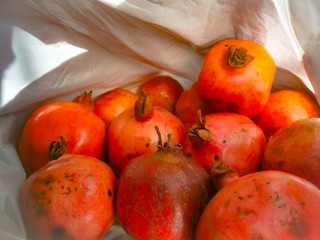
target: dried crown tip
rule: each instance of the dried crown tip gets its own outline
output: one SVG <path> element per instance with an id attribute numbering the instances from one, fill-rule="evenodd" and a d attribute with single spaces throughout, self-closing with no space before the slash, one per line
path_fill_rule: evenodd
<path id="1" fill-rule="evenodd" d="M 93 111 L 94 109 L 94 103 L 92 97 L 92 91 L 88 92 L 86 91 L 84 92 L 79 96 L 74 99 L 73 102 L 77 103 L 82 104 L 87 107 L 87 108 L 89 111 Z"/>
<path id="2" fill-rule="evenodd" d="M 64 154 L 69 153 L 67 144 L 65 140 L 62 136 L 60 136 L 61 142 L 57 141 L 52 141 L 49 146 L 49 159 L 52 160 L 56 160 L 62 156 Z"/>
<path id="3" fill-rule="evenodd" d="M 135 116 L 138 120 L 146 120 L 152 117 L 153 115 L 154 107 L 148 95 L 143 91 L 141 91 L 139 95 L 139 97 L 134 106 Z"/>
<path id="4" fill-rule="evenodd" d="M 162 139 L 160 131 L 158 126 L 155 126 L 156 131 L 158 136 L 158 151 L 161 151 L 167 153 L 171 152 L 172 153 L 175 155 L 179 155 L 183 154 L 182 151 L 182 146 L 183 145 L 179 144 L 174 145 L 172 142 L 172 134 L 169 133 L 167 137 L 168 137 L 168 141 L 163 144 L 162 143 Z"/>
<path id="5" fill-rule="evenodd" d="M 247 50 L 246 49 L 242 47 L 238 48 L 237 47 L 236 45 L 226 45 L 227 48 L 228 46 L 228 55 L 227 59 L 228 65 L 229 65 L 235 68 L 240 68 L 244 66 L 253 60 L 255 58 L 252 56 L 247 54 Z"/>

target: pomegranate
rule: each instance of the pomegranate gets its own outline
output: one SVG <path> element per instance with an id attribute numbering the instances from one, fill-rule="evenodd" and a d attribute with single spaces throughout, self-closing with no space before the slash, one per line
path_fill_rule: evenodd
<path id="1" fill-rule="evenodd" d="M 87 94 L 86 92 L 73 102 L 65 101 L 57 101 L 43 105 L 34 111 L 27 120 L 20 135 L 18 150 L 20 159 L 28 176 L 46 164 L 49 160 L 48 145 L 53 141 L 59 141 L 59 137 L 63 136 L 67 143 L 70 153 L 91 156 L 105 161 L 106 147 L 106 126 L 100 118 L 92 112 L 91 91 Z"/>
<path id="2" fill-rule="evenodd" d="M 173 145 L 170 133 L 167 142 L 162 146 L 161 135 L 159 138 L 158 151 L 154 153 L 148 153 L 135 158 L 126 165 L 121 174 L 119 181 L 116 205 L 120 222 L 126 232 L 133 238 L 138 240 L 159 239 L 173 240 L 186 239 L 193 239 L 197 223 L 201 213 L 213 194 L 209 174 L 199 165 L 193 161 L 184 157 L 182 152 L 181 145 Z"/>
<path id="3" fill-rule="evenodd" d="M 87 240 L 102 239 L 114 222 L 115 214 L 115 199 L 117 180 L 114 174 L 109 166 L 101 160 L 91 157 L 83 155 L 68 154 L 65 142 L 62 137 L 62 143 L 58 142 L 52 144 L 50 148 L 50 159 L 58 158 L 49 162 L 44 166 L 32 174 L 24 183 L 21 196 L 21 208 L 24 219 L 31 231 L 31 233 L 39 239 L 53 240 L 60 239 L 68 239 Z"/>
<path id="4" fill-rule="evenodd" d="M 316 100 L 308 94 L 306 93 L 294 90 L 281 90 L 271 94 L 265 107 L 258 115 L 252 118 L 252 119 L 263 131 L 267 139 L 268 139 L 277 131 L 283 127 L 294 121 L 306 118 L 320 117 L 320 108 Z"/>
<path id="5" fill-rule="evenodd" d="M 169 76 L 165 75 L 161 75 L 147 81 L 142 84 L 138 90 L 138 94 L 142 91 L 143 91 L 149 96 L 152 103 L 156 106 L 160 106 L 164 108 L 170 112 L 174 114 L 176 104 L 179 98 L 183 91 L 183 88 L 181 84 L 175 79 Z"/>
<path id="6" fill-rule="evenodd" d="M 320 230 L 318 221 L 320 218 L 320 189 L 308 181 L 295 175 L 280 171 L 262 171 L 249 174 L 241 177 L 221 189 L 211 200 L 203 212 L 200 218 L 197 226 L 196 235 L 196 240 L 210 240 L 235 239 L 239 240 L 256 239 L 270 240 L 277 239 L 295 240 L 299 239 L 310 240 L 320 239 Z"/>
<path id="7" fill-rule="evenodd" d="M 199 118 L 198 115 L 198 111 L 202 111 L 200 112 L 204 115 L 210 114 L 208 113 L 213 113 L 214 111 L 213 107 L 208 103 L 200 98 L 198 94 L 197 82 L 194 82 L 191 86 L 183 91 L 181 95 L 176 104 L 175 110 L 175 114 L 184 124 L 186 129 L 192 128 L 191 127 L 195 124 L 200 124 Z"/>
<path id="8" fill-rule="evenodd" d="M 141 92 L 139 98 L 136 102 L 134 108 L 130 108 L 126 110 L 113 120 L 109 126 L 107 139 L 108 143 L 108 149 L 110 165 L 117 176 L 118 176 L 125 165 L 132 159 L 138 156 L 149 152 L 153 152 L 157 151 L 158 138 L 153 126 L 157 125 L 162 133 L 166 134 L 171 133 L 172 135 L 172 141 L 175 145 L 183 142 L 185 135 L 183 123 L 174 115 L 163 108 L 152 104 L 149 97 L 143 92 Z"/>
<path id="9" fill-rule="evenodd" d="M 262 166 L 264 170 L 279 170 L 289 172 L 304 178 L 312 182 L 320 188 L 320 137 L 319 133 L 320 129 L 320 118 L 306 118 L 293 122 L 277 131 L 269 140 L 266 146 L 262 162 Z"/>
<path id="10" fill-rule="evenodd" d="M 212 113 L 203 117 L 201 121 L 201 125 L 196 125 L 191 128 L 183 144 L 183 151 L 186 156 L 197 162 L 209 172 L 219 161 L 224 165 L 236 170 L 240 176 L 257 171 L 260 169 L 262 155 L 265 147 L 265 137 L 261 129 L 249 118 L 243 115 L 232 113 Z"/>
<path id="11" fill-rule="evenodd" d="M 237 113 L 252 117 L 260 113 L 266 104 L 269 97 L 276 70 L 275 62 L 266 50 L 262 46 L 255 42 L 242 39 L 233 39 L 231 38 L 220 41 L 213 45 L 211 49 L 206 53 L 198 79 L 198 93 L 201 99 L 208 101 L 212 105 L 216 111 L 223 112 L 230 112 Z"/>
<path id="12" fill-rule="evenodd" d="M 107 127 L 109 126 L 110 122 L 126 109 L 134 107 L 134 105 L 138 97 L 137 95 L 129 91 L 129 90 L 117 88 L 117 89 L 112 90 L 104 93 L 97 97 L 94 101 L 94 113 L 100 117 L 105 123 Z"/>

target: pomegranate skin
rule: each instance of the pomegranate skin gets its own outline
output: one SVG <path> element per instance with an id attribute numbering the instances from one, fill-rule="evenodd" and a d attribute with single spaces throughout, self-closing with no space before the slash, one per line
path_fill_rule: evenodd
<path id="1" fill-rule="evenodd" d="M 163 134 L 172 133 L 172 140 L 175 145 L 183 142 L 185 135 L 185 131 L 183 123 L 174 115 L 163 108 L 158 106 L 154 106 L 153 114 L 149 119 L 141 121 L 136 118 L 135 110 L 132 108 L 126 110 L 110 123 L 107 137 L 109 158 L 110 164 L 116 175 L 119 176 L 122 170 L 128 162 L 129 162 L 134 158 L 143 154 L 157 151 L 158 137 L 154 127 L 158 126 Z"/>
<path id="2" fill-rule="evenodd" d="M 209 174 L 201 167 L 196 163 L 191 160 L 184 157 L 182 153 L 178 156 L 174 156 L 170 153 L 160 151 L 139 156 L 128 163 L 120 175 L 117 199 L 117 209 L 120 222 L 126 232 L 133 238 L 137 240 L 162 239 L 170 240 L 189 239 L 193 239 L 197 222 L 204 208 L 213 195 L 213 192 Z"/>
<path id="3" fill-rule="evenodd" d="M 263 130 L 267 140 L 277 131 L 282 128 L 295 121 L 306 118 L 313 118 L 320 117 L 320 108 L 315 98 L 306 93 L 293 90 L 281 90 L 270 94 L 268 101 L 265 107 L 259 114 L 251 119 Z"/>
<path id="4" fill-rule="evenodd" d="M 155 106 L 159 106 L 164 108 L 168 111 L 174 114 L 176 104 L 178 100 L 184 89 L 183 88 L 179 81 L 167 75 L 159 75 L 143 83 L 138 90 L 137 94 L 139 95 L 141 91 L 144 91 L 150 98 L 152 102 Z"/>
<path id="5" fill-rule="evenodd" d="M 95 158 L 82 155 L 65 154 L 57 160 L 53 160 L 32 174 L 25 182 L 22 189 L 21 198 L 21 210 L 29 232 L 38 239 L 54 240 L 58 239 L 97 240 L 102 239 L 114 222 L 115 214 L 115 198 L 117 181 L 110 167 L 105 163 Z"/>
<path id="6" fill-rule="evenodd" d="M 237 171 L 240 177 L 241 176 L 260 170 L 262 157 L 265 146 L 265 137 L 261 129 L 249 118 L 243 115 L 234 113 L 211 113 L 203 117 L 202 125 L 193 127 L 189 132 L 183 143 L 183 150 L 185 155 L 198 163 L 209 172 L 211 171 L 214 165 L 221 161 L 223 165 L 228 166 L 232 169 Z"/>
<path id="7" fill-rule="evenodd" d="M 188 88 L 184 90 L 179 98 L 175 107 L 175 114 L 184 124 L 187 131 L 190 128 L 195 124 L 200 124 L 198 113 L 199 110 L 203 116 L 207 115 L 207 114 L 215 112 L 213 107 L 210 104 L 203 100 L 201 100 L 198 94 L 197 82 L 195 82 Z"/>
<path id="8" fill-rule="evenodd" d="M 269 140 L 266 146 L 262 161 L 262 166 L 263 170 L 278 170 L 288 172 L 304 178 L 312 182 L 320 188 L 320 137 L 319 133 L 320 129 L 320 118 L 309 118 L 296 121 L 277 131 Z"/>
<path id="9" fill-rule="evenodd" d="M 28 176 L 49 162 L 49 156 L 48 147 L 51 141 L 58 141 L 60 136 L 63 136 L 67 142 L 70 153 L 75 154 L 86 155 L 103 160 L 104 162 L 106 155 L 106 127 L 102 120 L 96 115 L 92 111 L 88 111 L 89 106 L 85 106 L 75 102 L 61 101 L 51 102 L 40 107 L 33 112 L 26 121 L 19 138 L 18 149 L 20 159 Z"/>
<path id="10" fill-rule="evenodd" d="M 295 175 L 280 171 L 261 171 L 241 177 L 219 191 L 211 200 L 204 211 L 199 220 L 196 232 L 196 240 L 231 240 L 235 239 L 239 240 L 256 239 L 271 240 L 275 239 L 298 240 L 296 239 L 311 240 L 320 239 L 320 230 L 318 222 L 320 218 L 320 190 L 314 185 L 308 181 Z"/>
<path id="11" fill-rule="evenodd" d="M 125 110 L 134 106 L 135 101 L 138 99 L 138 95 L 137 95 L 133 93 L 128 90 L 118 88 L 104 93 L 97 97 L 94 102 L 94 113 L 100 117 L 104 122 L 104 124 L 105 122 L 107 129 L 110 124 L 112 120 L 122 113 Z"/>

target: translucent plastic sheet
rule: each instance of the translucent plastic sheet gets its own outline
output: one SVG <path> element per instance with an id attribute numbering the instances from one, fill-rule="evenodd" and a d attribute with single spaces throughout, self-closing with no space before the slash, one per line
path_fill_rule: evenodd
<path id="1" fill-rule="evenodd" d="M 197 80 L 204 54 L 215 42 L 228 37 L 244 38 L 258 42 L 265 47 L 275 60 L 277 67 L 274 89 L 283 88 L 294 88 L 314 92 L 319 102 L 320 60 L 320 5 L 319 1 L 279 0 L 210 0 L 151 0 L 147 1 L 131 0 L 25 0 L 1 0 L 0 5 L 0 45 L 1 51 L 0 68 L 1 72 L 0 99 L 0 240 L 27 239 L 26 233 L 19 209 L 19 193 L 25 177 L 16 149 L 18 138 L 24 122 L 30 113 L 44 103 L 56 100 L 71 100 L 85 90 L 92 90 L 95 96 L 119 86 L 135 92 L 139 83 L 156 75 L 164 73 L 172 76 L 180 81 L 185 88 Z M 117 221 L 104 238 L 112 240 L 128 238 Z"/>

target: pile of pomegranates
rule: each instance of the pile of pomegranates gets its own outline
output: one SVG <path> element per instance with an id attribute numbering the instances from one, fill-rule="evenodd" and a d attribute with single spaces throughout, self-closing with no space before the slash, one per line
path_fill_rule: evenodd
<path id="1" fill-rule="evenodd" d="M 127 235 L 136 240 L 157 240 L 265 239 L 320 239 L 320 229 L 317 224 L 320 217 L 320 136 L 320 107 L 313 95 L 296 90 L 288 89 L 271 92 L 276 69 L 275 63 L 267 51 L 256 42 L 232 38 L 218 42 L 206 53 L 198 79 L 185 89 L 173 76 L 160 75 L 143 82 L 135 93 L 121 88 L 109 90 L 93 99 L 92 92 L 86 92 L 71 101 L 58 101 L 46 104 L 35 110 L 26 121 L 20 136 L 18 147 L 19 156 L 27 175 L 21 194 L 21 209 L 29 236 L 36 239 L 103 239 L 114 223 L 116 216 Z"/>

